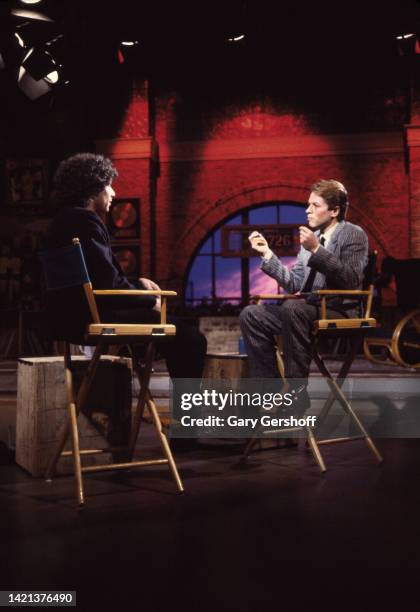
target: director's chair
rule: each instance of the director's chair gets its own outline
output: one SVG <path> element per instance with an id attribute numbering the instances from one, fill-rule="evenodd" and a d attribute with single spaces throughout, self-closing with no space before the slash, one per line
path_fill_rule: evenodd
<path id="1" fill-rule="evenodd" d="M 167 464 L 179 492 L 183 492 L 183 486 L 166 436 L 163 430 L 158 412 L 149 390 L 149 386 L 156 343 L 169 340 L 177 333 L 175 326 L 166 322 L 166 297 L 177 296 L 175 291 L 127 290 L 94 290 L 90 281 L 79 239 L 74 237 L 72 245 L 51 251 L 45 251 L 39 254 L 43 265 L 47 293 L 52 298 L 57 298 L 61 292 L 72 292 L 72 297 L 76 295 L 80 298 L 79 303 L 72 303 L 72 308 L 80 308 L 87 320 L 83 338 L 74 339 L 68 336 L 66 329 L 67 321 L 63 319 L 60 325 L 61 331 L 59 340 L 65 340 L 64 363 L 68 417 L 62 428 L 54 453 L 47 468 L 46 479 L 51 481 L 58 459 L 72 454 L 73 458 L 78 504 L 84 505 L 83 473 Z M 145 345 L 145 361 L 141 367 L 133 358 L 133 366 L 138 376 L 140 384 L 140 391 L 127 447 L 109 447 L 101 449 L 80 449 L 77 419 L 78 415 L 85 405 L 101 355 L 106 354 L 112 345 L 129 345 L 131 354 L 139 343 Z M 101 322 L 96 300 L 97 296 L 140 296 L 144 295 L 162 296 L 160 323 L 129 323 Z M 164 454 L 164 458 L 143 460 L 133 460 L 137 440 L 146 407 L 149 412 Z M 70 342 L 96 347 L 77 394 L 74 392 Z M 117 463 L 101 464 L 83 467 L 81 460 L 84 455 L 101 454 L 100 453 L 125 454 L 126 461 Z M 72 451 L 62 451 L 70 434 L 72 443 Z M 60 303 L 60 300 L 52 299 L 52 303 Z"/>
<path id="2" fill-rule="evenodd" d="M 278 295 L 264 294 L 252 296 L 257 304 L 264 300 L 304 299 L 310 295 L 319 297 L 320 305 L 320 318 L 314 321 L 311 339 L 313 357 L 322 375 L 326 379 L 330 392 L 318 417 L 318 423 L 322 424 L 327 417 L 335 400 L 337 400 L 358 431 L 359 435 L 321 440 L 316 439 L 316 429 L 305 427 L 307 435 L 307 442 L 322 474 L 326 471 L 325 463 L 319 448 L 320 445 L 342 442 L 352 440 L 363 439 L 380 464 L 383 460 L 376 446 L 345 396 L 341 388 L 350 370 L 359 346 L 368 332 L 376 326 L 376 320 L 371 317 L 371 312 L 373 297 L 373 287 L 371 283 L 366 290 L 336 290 L 324 289 L 301 294 L 287 295 Z M 331 338 L 335 340 L 345 338 L 348 344 L 347 352 L 339 372 L 335 378 L 329 370 L 321 353 L 320 342 Z M 360 316 L 349 318 L 327 318 L 327 300 L 338 297 L 356 300 L 360 305 Z M 246 460 L 256 441 L 255 437 L 250 439 L 242 455 L 242 460 Z M 279 372 L 284 376 L 281 354 L 277 350 L 277 358 L 279 366 Z M 292 429 L 271 431 L 271 435 L 283 431 L 291 432 L 303 429 L 300 427 Z"/>

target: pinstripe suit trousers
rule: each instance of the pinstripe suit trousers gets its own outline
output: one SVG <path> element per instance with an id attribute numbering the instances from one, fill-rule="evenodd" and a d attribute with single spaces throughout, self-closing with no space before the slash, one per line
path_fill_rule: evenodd
<path id="1" fill-rule="evenodd" d="M 274 336 L 281 335 L 283 339 L 285 373 L 286 378 L 307 379 L 312 358 L 311 336 L 313 323 L 319 316 L 319 308 L 302 300 L 285 300 L 279 305 L 248 305 L 240 314 L 240 325 L 248 356 L 250 376 L 257 378 L 279 378 L 279 373 L 276 360 Z M 335 311 L 330 311 L 329 317 L 342 318 L 345 314 Z"/>

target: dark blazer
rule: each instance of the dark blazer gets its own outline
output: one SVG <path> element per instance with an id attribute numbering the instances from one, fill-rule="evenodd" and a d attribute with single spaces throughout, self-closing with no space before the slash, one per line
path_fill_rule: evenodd
<path id="1" fill-rule="evenodd" d="M 368 237 L 362 228 L 349 222 L 341 221 L 337 225 L 326 247 L 320 246 L 314 254 L 302 247 L 299 251 L 296 264 L 290 269 L 283 265 L 277 256 L 273 255 L 270 260 L 262 262 L 261 269 L 275 280 L 290 293 L 296 293 L 302 289 L 312 267 L 317 271 L 313 285 L 312 290 L 327 288 L 332 289 L 361 289 L 364 270 L 368 260 Z M 339 308 L 344 304 L 349 304 L 348 300 L 335 299 L 331 307 Z M 312 303 L 316 303 L 316 298 L 311 297 L 307 300 Z M 315 234 L 319 236 L 319 230 Z"/>
<path id="2" fill-rule="evenodd" d="M 111 248 L 108 230 L 98 215 L 92 211 L 79 207 L 64 208 L 53 220 L 48 231 L 46 240 L 48 249 L 57 248 L 71 244 L 74 237 L 78 237 L 81 243 L 90 279 L 94 289 L 134 289 L 142 288 L 140 282 L 132 283 L 125 276 Z M 133 306 L 153 307 L 156 301 L 153 296 L 128 297 L 119 297 L 114 300 L 121 308 Z"/>
<path id="3" fill-rule="evenodd" d="M 53 249 L 72 244 L 72 239 L 78 237 L 81 243 L 90 279 L 94 289 L 134 289 L 143 288 L 140 282 L 132 283 L 127 279 L 111 249 L 109 234 L 106 227 L 98 215 L 93 212 L 80 207 L 69 207 L 61 210 L 51 222 L 46 238 L 46 249 Z M 75 289 L 59 291 L 47 296 L 47 312 L 51 313 L 49 320 L 52 336 L 58 339 L 80 338 L 86 324 L 91 319 L 84 304 L 85 298 Z M 150 312 L 156 301 L 155 296 L 112 296 L 96 298 L 100 312 L 104 317 L 116 315 L 117 311 L 125 311 L 135 309 Z M 63 321 L 65 321 L 65 327 L 63 331 Z"/>

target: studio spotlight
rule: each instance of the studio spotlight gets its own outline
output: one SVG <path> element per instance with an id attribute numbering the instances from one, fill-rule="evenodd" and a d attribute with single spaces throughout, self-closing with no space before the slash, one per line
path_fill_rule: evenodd
<path id="1" fill-rule="evenodd" d="M 121 40 L 117 53 L 118 60 L 121 65 L 126 62 L 132 55 L 135 49 L 139 47 L 139 41 L 134 39 L 128 38 L 122 41 Z"/>
<path id="2" fill-rule="evenodd" d="M 19 88 L 32 100 L 36 99 L 49 92 L 53 86 L 60 80 L 60 67 L 48 51 L 31 49 L 26 55 L 19 69 L 18 84 Z"/>
<path id="3" fill-rule="evenodd" d="M 22 64 L 26 71 L 37 80 L 45 77 L 51 73 L 57 71 L 57 63 L 49 52 L 44 50 L 37 50 L 31 49 L 25 57 Z"/>
<path id="4" fill-rule="evenodd" d="M 398 54 L 401 56 L 411 56 L 419 53 L 419 45 L 416 33 L 412 32 L 403 32 L 395 36 L 397 43 Z"/>
<path id="5" fill-rule="evenodd" d="M 62 37 L 55 23 L 47 22 L 41 22 L 43 23 L 25 21 L 24 23 L 16 25 L 14 35 L 20 47 L 28 50 L 34 47 L 40 47 L 54 43 Z"/>
<path id="6" fill-rule="evenodd" d="M 20 2 L 22 2 L 24 4 L 31 5 L 38 4 L 43 0 L 20 0 Z"/>
<path id="7" fill-rule="evenodd" d="M 35 11 L 24 9 L 14 9 L 10 12 L 13 16 L 31 20 L 38 21 L 53 22 L 53 19 L 46 15 L 37 11 Z"/>
<path id="8" fill-rule="evenodd" d="M 245 34 L 243 33 L 237 33 L 233 35 L 228 37 L 227 40 L 227 41 L 231 43 L 235 43 L 241 41 L 245 39 Z"/>
<path id="9" fill-rule="evenodd" d="M 414 37 L 416 35 L 413 33 L 404 33 L 406 34 L 401 34 L 396 36 L 397 40 L 406 40 Z"/>
<path id="10" fill-rule="evenodd" d="M 5 68 L 13 73 L 16 70 L 17 75 L 17 68 L 21 63 L 26 52 L 21 42 L 18 37 L 10 32 L 6 35 L 0 38 L 0 53 L 2 60 L 0 63 L 0 68 Z"/>

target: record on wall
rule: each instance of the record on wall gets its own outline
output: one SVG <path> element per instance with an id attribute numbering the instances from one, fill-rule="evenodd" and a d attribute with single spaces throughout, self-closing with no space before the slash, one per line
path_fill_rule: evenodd
<path id="1" fill-rule="evenodd" d="M 140 274 L 140 266 L 139 247 L 136 245 L 123 245 L 125 246 L 116 247 L 114 246 L 112 250 L 122 269 L 124 274 L 128 277 L 133 278 L 138 278 Z"/>
<path id="2" fill-rule="evenodd" d="M 107 217 L 107 225 L 112 240 L 123 240 L 139 238 L 140 226 L 140 220 L 139 216 L 140 206 L 140 202 L 138 198 L 125 198 L 121 199 L 114 199 L 109 210 Z"/>

